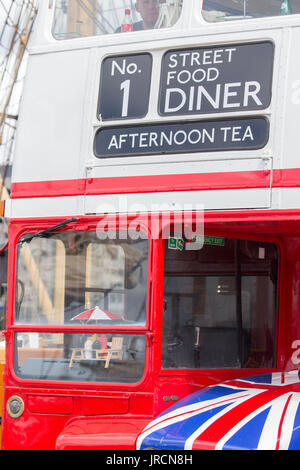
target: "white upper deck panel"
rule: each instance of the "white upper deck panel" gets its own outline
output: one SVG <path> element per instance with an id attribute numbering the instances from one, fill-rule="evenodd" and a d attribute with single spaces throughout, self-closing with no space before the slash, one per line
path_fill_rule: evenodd
<path id="1" fill-rule="evenodd" d="M 74 13 L 72 1 L 55 3 L 51 0 L 42 0 L 32 40 L 18 126 L 13 173 L 13 198 L 31 195 L 26 183 L 37 182 L 41 185 L 32 186 L 34 196 L 63 196 L 84 194 L 84 181 L 97 182 L 88 194 L 108 193 L 110 184 L 113 192 L 122 192 L 122 183 L 126 178 L 125 193 L 131 181 L 138 192 L 147 182 L 146 191 L 151 191 L 151 184 L 144 178 L 177 176 L 172 182 L 176 191 L 189 189 L 189 175 L 202 175 L 224 173 L 237 175 L 240 184 L 232 183 L 228 188 L 242 187 L 244 175 L 246 188 L 254 188 L 253 178 L 258 178 L 256 186 L 266 188 L 266 198 L 261 206 L 269 207 L 272 181 L 279 186 L 284 175 L 281 170 L 300 168 L 297 155 L 299 128 L 297 124 L 300 106 L 300 65 L 298 49 L 300 41 L 300 14 L 279 15 L 281 0 L 242 2 L 233 10 L 229 0 L 212 2 L 219 8 L 210 12 L 213 3 L 205 0 L 206 11 L 202 16 L 200 0 L 183 0 L 181 13 L 172 27 L 162 22 L 163 28 L 112 34 L 125 4 L 132 7 L 132 2 L 116 0 L 117 12 L 109 17 L 110 29 L 105 35 L 98 24 L 85 25 L 84 11 L 79 11 L 77 19 L 59 17 L 64 6 Z M 56 182 L 77 181 L 72 190 L 54 189 Z M 217 179 L 212 178 L 210 187 L 218 188 Z M 180 175 L 186 175 L 184 184 L 180 184 Z M 93 4 L 93 0 L 84 0 L 80 4 Z M 166 191 L 167 179 L 160 189 Z M 292 8 L 300 3 L 291 1 Z M 194 179 L 190 189 L 196 189 Z"/>

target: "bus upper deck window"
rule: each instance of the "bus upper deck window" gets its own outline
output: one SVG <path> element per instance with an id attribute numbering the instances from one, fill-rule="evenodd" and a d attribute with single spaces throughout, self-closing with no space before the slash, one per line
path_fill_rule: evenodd
<path id="1" fill-rule="evenodd" d="M 274 16 L 294 14 L 300 13 L 300 5 L 298 0 L 219 0 L 215 1 L 207 0 L 203 0 L 203 18 L 209 22 L 214 22 L 232 20 Z"/>
<path id="2" fill-rule="evenodd" d="M 53 34 L 56 39 L 69 39 L 74 38 L 134 31 L 138 31 L 164 28 L 173 26 L 179 18 L 181 11 L 183 0 L 79 0 L 57 0 L 56 2 L 53 29 Z"/>

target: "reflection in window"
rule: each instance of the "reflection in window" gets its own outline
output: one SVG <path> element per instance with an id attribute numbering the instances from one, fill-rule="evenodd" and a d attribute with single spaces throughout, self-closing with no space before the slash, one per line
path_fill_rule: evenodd
<path id="1" fill-rule="evenodd" d="M 202 368 L 257 368 L 274 366 L 277 271 L 277 249 L 272 243 L 224 239 L 219 246 L 205 244 L 201 250 L 190 251 L 170 249 L 166 243 L 165 252 L 164 295 L 162 364 L 164 369 L 185 368 L 189 369 Z"/>
<path id="2" fill-rule="evenodd" d="M 298 0 L 218 0 L 214 1 L 208 0 L 203 0 L 203 16 L 207 21 L 212 22 L 262 17 L 266 17 L 290 14 L 295 14 L 300 13 L 300 4 Z"/>
<path id="3" fill-rule="evenodd" d="M 141 380 L 144 370 L 145 340 L 144 336 L 115 334 L 77 334 L 33 333 L 19 333 L 16 335 L 15 348 L 14 369 L 16 374 L 23 379 L 54 380 L 68 380 L 86 382 L 104 382 L 135 383 Z"/>
<path id="4" fill-rule="evenodd" d="M 23 324 L 61 325 L 65 324 L 80 325 L 144 325 L 146 316 L 146 298 L 148 263 L 148 241 L 144 239 L 132 239 L 130 233 L 119 233 L 115 239 L 106 238 L 102 241 L 95 232 L 52 233 L 48 238 L 34 238 L 29 242 L 19 242 L 18 246 L 15 306 L 15 322 Z"/>
<path id="5" fill-rule="evenodd" d="M 91 243 L 87 248 L 87 257 L 86 284 L 89 289 L 86 293 L 85 298 L 85 303 L 88 309 L 96 305 L 105 306 L 107 310 L 113 312 L 122 319 L 125 314 L 125 299 L 124 295 L 125 281 L 125 254 L 124 247 L 120 246 L 99 244 Z M 98 270 L 105 274 L 105 278 L 103 275 L 102 285 L 103 291 L 97 290 L 97 284 L 99 279 Z M 98 263 L 91 263 L 94 259 L 98 259 Z M 111 291 L 112 285 L 114 287 Z M 104 294 L 106 290 L 108 293 Z"/>
<path id="6" fill-rule="evenodd" d="M 173 26 L 179 18 L 183 0 L 78 0 L 57 0 L 56 2 L 53 29 L 53 34 L 56 39 L 64 39 L 88 36 L 111 34 L 122 32 L 135 31 L 164 28 Z"/>

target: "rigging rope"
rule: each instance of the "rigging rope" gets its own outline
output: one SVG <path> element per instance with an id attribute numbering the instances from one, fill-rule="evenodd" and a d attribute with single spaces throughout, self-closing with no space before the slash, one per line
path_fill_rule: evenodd
<path id="1" fill-rule="evenodd" d="M 6 174 L 8 167 L 11 163 L 13 151 L 16 126 L 11 123 L 12 118 L 16 122 L 18 115 L 18 111 L 21 92 L 20 87 L 23 81 L 20 73 L 27 48 L 27 43 L 30 36 L 37 11 L 37 0 L 28 0 L 18 1 L 12 0 L 9 6 L 0 0 L 0 8 L 5 13 L 3 26 L 0 35 L 0 52 L 5 51 L 4 55 L 0 63 L 0 163 L 2 167 L 0 182 L 0 195 L 1 195 Z"/>

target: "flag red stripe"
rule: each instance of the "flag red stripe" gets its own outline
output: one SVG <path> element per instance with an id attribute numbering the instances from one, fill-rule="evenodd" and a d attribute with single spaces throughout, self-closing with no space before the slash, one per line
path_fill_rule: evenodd
<path id="1" fill-rule="evenodd" d="M 285 417 L 288 406 L 292 396 L 291 394 L 286 402 L 281 418 L 278 431 L 277 441 L 276 446 L 276 450 L 279 450 L 281 435 L 283 422 Z"/>

